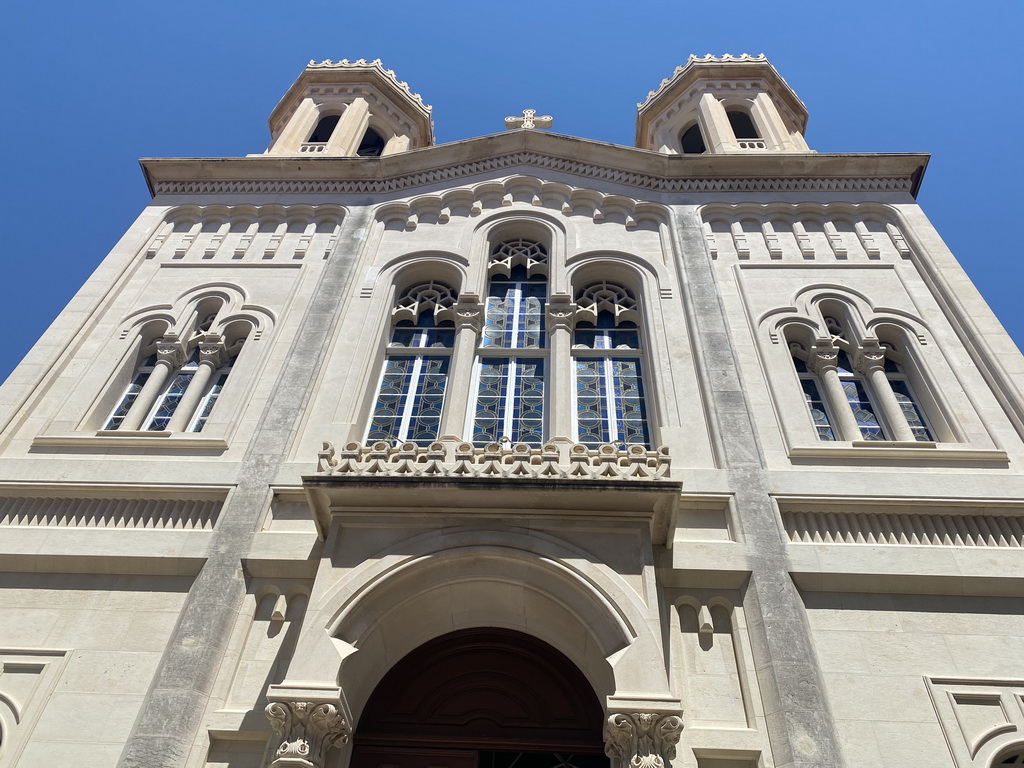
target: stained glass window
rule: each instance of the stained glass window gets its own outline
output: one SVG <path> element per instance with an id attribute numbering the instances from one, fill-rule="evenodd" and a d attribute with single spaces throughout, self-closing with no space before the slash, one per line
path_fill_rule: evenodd
<path id="1" fill-rule="evenodd" d="M 481 346 L 515 349 L 541 348 L 545 346 L 544 322 L 543 311 L 547 293 L 546 279 L 539 274 L 528 278 L 526 267 L 517 265 L 512 268 L 510 277 L 496 276 L 491 279 L 486 305 L 484 326 Z"/>
<path id="2" fill-rule="evenodd" d="M 539 356 L 546 345 L 544 308 L 547 297 L 547 280 L 545 274 L 548 253 L 540 243 L 525 238 L 503 241 L 493 249 L 489 263 L 493 273 L 489 281 L 480 346 L 492 355 L 478 359 L 472 439 L 478 445 L 501 440 L 539 444 L 544 440 L 545 358 Z M 517 355 L 500 355 L 503 350 L 535 350 Z"/>
<path id="3" fill-rule="evenodd" d="M 473 441 L 478 444 L 498 441 L 506 437 L 513 442 L 540 444 L 543 440 L 544 412 L 544 360 L 540 358 L 484 358 L 480 361 L 476 408 L 473 429 Z"/>
<path id="4" fill-rule="evenodd" d="M 849 405 L 854 415 L 861 433 L 861 439 L 868 441 L 883 441 L 887 439 L 868 394 L 865 383 L 859 373 L 855 371 L 845 351 L 840 351 L 838 355 L 837 370 L 841 382 Z"/>
<path id="5" fill-rule="evenodd" d="M 817 378 L 802 359 L 794 357 L 793 361 L 799 377 L 807 406 L 813 423 L 820 440 L 827 441 L 835 441 L 837 437 L 831 423 L 825 403 L 820 391 Z"/>
<path id="6" fill-rule="evenodd" d="M 438 439 L 449 368 L 449 356 L 437 353 L 449 351 L 454 342 L 454 325 L 449 321 L 437 322 L 433 308 L 421 312 L 416 323 L 406 320 L 398 321 L 394 327 L 368 435 L 366 441 L 414 442 L 423 446 Z"/>
<path id="7" fill-rule="evenodd" d="M 575 360 L 577 438 L 580 442 L 593 445 L 612 442 L 649 445 L 650 441 L 640 360 L 636 352 L 640 346 L 639 330 L 633 321 L 623 321 L 616 324 L 613 311 L 599 311 L 596 324 L 583 321 L 577 322 L 574 334 L 574 349 L 606 350 L 610 353 L 602 356 L 577 356 Z"/>
<path id="8" fill-rule="evenodd" d="M 219 397 L 228 377 L 228 371 L 223 369 L 215 377 L 212 385 L 201 401 L 197 409 L 193 422 L 190 426 L 189 431 L 194 432 L 201 432 L 203 428 L 206 424 L 215 404 Z"/>
<path id="9" fill-rule="evenodd" d="M 885 363 L 885 370 L 890 385 L 910 428 L 914 435 L 915 440 L 927 442 L 934 441 L 934 436 L 926 421 L 923 413 L 911 391 L 906 375 L 901 367 L 891 358 L 887 357 Z"/>
<path id="10" fill-rule="evenodd" d="M 149 357 L 138 370 L 135 376 L 112 413 L 104 425 L 103 430 L 115 430 L 120 428 L 122 422 L 134 403 L 153 370 L 156 363 L 156 354 Z"/>
<path id="11" fill-rule="evenodd" d="M 184 395 L 198 368 L 199 352 L 197 347 L 187 363 L 171 376 L 169 382 L 159 396 L 149 416 L 149 420 L 144 428 L 148 431 L 161 431 L 166 429 L 181 399 Z"/>

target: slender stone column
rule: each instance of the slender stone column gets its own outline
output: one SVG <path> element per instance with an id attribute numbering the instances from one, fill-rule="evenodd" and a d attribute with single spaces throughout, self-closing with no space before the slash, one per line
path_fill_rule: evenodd
<path id="1" fill-rule="evenodd" d="M 700 119 L 706 145 L 708 152 L 717 153 L 739 150 L 725 110 L 721 103 L 713 94 L 705 93 L 701 98 L 698 106 Z"/>
<path id="2" fill-rule="evenodd" d="M 227 362 L 228 357 L 225 345 L 217 334 L 208 334 L 208 340 L 199 345 L 200 359 L 198 367 L 180 400 L 166 428 L 172 432 L 180 432 L 185 430 L 206 390 L 211 377 Z"/>
<path id="3" fill-rule="evenodd" d="M 179 341 L 176 334 L 168 333 L 157 345 L 157 362 L 131 407 L 118 428 L 125 431 L 136 431 L 143 427 L 142 422 L 151 409 L 171 374 L 183 365 L 187 359 L 184 343 Z"/>
<path id="4" fill-rule="evenodd" d="M 456 337 L 449 367 L 449 375 L 440 435 L 449 435 L 464 438 L 466 434 L 466 424 L 469 419 L 468 408 L 473 395 L 468 386 L 461 386 L 461 383 L 471 381 L 471 374 L 475 359 L 483 316 L 483 306 L 478 295 L 471 293 L 463 293 L 454 308 L 456 331 Z"/>
<path id="5" fill-rule="evenodd" d="M 683 722 L 678 713 L 659 711 L 612 711 L 607 716 L 604 729 L 605 751 L 612 762 L 611 768 L 664 768 L 676 757 L 676 747 L 683 729 Z"/>
<path id="6" fill-rule="evenodd" d="M 812 371 L 818 375 L 823 387 L 826 398 L 842 440 L 851 441 L 863 439 L 857 420 L 850 407 L 846 392 L 837 371 L 838 348 L 816 345 L 810 350 L 808 364 Z"/>
<path id="7" fill-rule="evenodd" d="M 361 250 L 370 216 L 368 208 L 356 208 L 344 219 L 337 243 L 320 276 L 286 358 L 281 362 L 275 385 L 254 429 L 254 437 L 239 465 L 235 487 L 223 505 L 217 528 L 210 543 L 206 562 L 193 583 L 118 764 L 118 768 L 182 768 L 197 735 L 247 590 L 241 560 L 247 555 L 280 468 L 287 457 L 325 355 L 337 315 L 337 299 L 351 282 L 355 256 Z"/>
<path id="8" fill-rule="evenodd" d="M 299 154 L 301 144 L 305 142 L 314 128 L 318 116 L 318 109 L 312 98 L 306 97 L 298 106 L 281 133 L 268 151 L 269 155 L 284 155 Z"/>
<path id="9" fill-rule="evenodd" d="M 556 293 L 550 296 L 547 306 L 546 323 L 549 347 L 547 409 L 549 415 L 548 430 L 549 439 L 553 437 L 565 437 L 574 438 L 572 416 L 575 407 L 573 386 L 574 378 L 574 365 L 571 356 L 572 332 L 577 307 L 569 295 Z"/>
<path id="10" fill-rule="evenodd" d="M 410 145 L 410 136 L 400 134 L 391 137 L 386 143 L 381 156 L 385 156 L 401 152 L 407 151 Z"/>
<path id="11" fill-rule="evenodd" d="M 369 123 L 369 105 L 366 99 L 362 97 L 356 97 L 346 108 L 327 144 L 325 155 L 354 156 Z"/>
<path id="12" fill-rule="evenodd" d="M 881 409 L 887 424 L 892 431 L 893 440 L 905 442 L 916 442 L 916 437 L 907 420 L 904 412 L 892 389 L 884 368 L 885 360 L 884 349 L 872 346 L 860 349 L 855 356 L 854 365 L 869 381 L 876 401 Z"/>

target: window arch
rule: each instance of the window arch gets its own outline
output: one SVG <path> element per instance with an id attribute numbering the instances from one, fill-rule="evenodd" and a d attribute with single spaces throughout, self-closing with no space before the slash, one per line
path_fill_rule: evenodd
<path id="1" fill-rule="evenodd" d="M 684 154 L 705 154 L 707 150 L 705 141 L 698 123 L 695 123 L 681 133 L 680 137 L 681 149 Z"/>
<path id="2" fill-rule="evenodd" d="M 489 278 L 476 378 L 472 439 L 477 445 L 504 440 L 540 444 L 544 439 L 544 424 L 546 341 L 544 310 L 548 294 L 547 274 L 548 250 L 541 242 L 523 238 L 500 241 L 492 248 L 489 260 Z"/>
<path id="3" fill-rule="evenodd" d="M 332 135 L 338 124 L 341 116 L 337 114 L 330 114 L 320 118 L 307 140 L 307 143 L 327 143 Z"/>
<path id="4" fill-rule="evenodd" d="M 731 108 L 726 113 L 736 139 L 757 139 L 761 138 L 750 114 L 743 109 Z"/>
<path id="5" fill-rule="evenodd" d="M 1024 766 L 1024 745 L 1018 744 L 1012 747 L 1008 750 L 1001 753 L 995 758 L 991 764 L 993 768 L 1000 766 Z"/>
<path id="6" fill-rule="evenodd" d="M 372 127 L 368 127 L 365 132 L 356 151 L 356 155 L 360 157 L 377 157 L 381 156 L 385 147 L 386 141 L 383 136 Z"/>
<path id="7" fill-rule="evenodd" d="M 185 327 L 184 339 L 170 329 L 142 344 L 134 376 L 104 423 L 103 430 L 169 432 L 202 432 L 227 381 L 234 361 L 254 327 L 248 320 L 237 320 L 215 332 L 224 310 L 224 299 L 218 296 L 210 296 L 194 304 Z"/>
<path id="8" fill-rule="evenodd" d="M 438 438 L 448 379 L 450 360 L 455 337 L 453 309 L 458 296 L 452 287 L 439 281 L 428 281 L 411 286 L 400 294 L 393 309 L 390 340 L 367 437 L 368 442 L 382 441 L 427 445 Z"/>
<path id="9" fill-rule="evenodd" d="M 573 335 L 573 350 L 575 374 L 576 421 L 577 441 L 587 444 L 618 443 L 650 445 L 650 440 L 642 372 L 640 330 L 638 324 L 637 299 L 623 286 L 605 281 L 598 281 L 583 288 L 576 296 L 577 318 Z"/>

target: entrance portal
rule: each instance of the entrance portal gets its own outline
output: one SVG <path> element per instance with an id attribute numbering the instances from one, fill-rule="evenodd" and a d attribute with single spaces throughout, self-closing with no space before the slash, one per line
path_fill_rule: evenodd
<path id="1" fill-rule="evenodd" d="M 402 658 L 380 681 L 365 707 L 354 738 L 351 768 L 608 768 L 602 737 L 603 709 L 588 681 L 569 659 L 545 642 L 516 631 L 488 628 L 456 631 L 426 643 Z"/>

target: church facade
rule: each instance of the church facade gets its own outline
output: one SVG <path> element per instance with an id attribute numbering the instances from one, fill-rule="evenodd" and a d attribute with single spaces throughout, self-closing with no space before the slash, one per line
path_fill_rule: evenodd
<path id="1" fill-rule="evenodd" d="M 846 768 L 1024 765 L 1024 360 L 916 203 L 926 154 L 817 154 L 806 145 L 806 107 L 764 56 L 693 57 L 638 105 L 635 148 L 550 133 L 550 119 L 528 110 L 496 135 L 436 145 L 430 107 L 378 61 L 310 62 L 270 116 L 271 144 L 264 153 L 235 158 L 142 160 L 152 201 L 0 391 L 0 768 L 66 765 L 129 768 Z"/>

